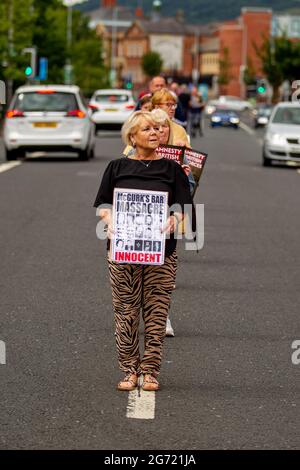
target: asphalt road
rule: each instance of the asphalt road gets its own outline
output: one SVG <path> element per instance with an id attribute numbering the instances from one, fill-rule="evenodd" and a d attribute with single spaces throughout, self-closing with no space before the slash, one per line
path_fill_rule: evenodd
<path id="1" fill-rule="evenodd" d="M 166 339 L 161 377 L 161 390 L 156 394 L 155 420 L 130 419 L 126 417 L 128 394 L 117 391 L 115 387 L 122 375 L 118 370 L 115 350 L 110 289 L 105 262 L 105 243 L 98 240 L 95 232 L 97 220 L 92 206 L 104 168 L 110 160 L 120 155 L 122 144 L 116 132 L 98 137 L 96 157 L 93 161 L 79 162 L 74 159 L 33 159 L 0 174 L 1 255 L 0 274 L 1 296 L 0 339 L 6 343 L 6 365 L 0 365 L 1 408 L 0 415 L 0 449 L 140 449 L 148 450 L 241 449 L 295 449 L 300 447 L 300 365 L 292 365 L 292 341 L 300 338 L 299 310 L 300 292 L 299 285 L 300 175 L 295 168 L 261 167 L 261 150 L 256 136 L 242 130 L 206 129 L 204 138 L 194 140 L 194 148 L 208 152 L 209 158 L 195 202 L 205 203 L 205 246 L 198 254 L 179 248 L 180 259 L 177 286 L 172 303 L 172 322 L 177 336 Z"/>

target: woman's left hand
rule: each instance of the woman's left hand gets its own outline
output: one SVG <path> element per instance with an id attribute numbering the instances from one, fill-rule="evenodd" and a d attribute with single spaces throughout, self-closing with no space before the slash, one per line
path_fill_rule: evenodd
<path id="1" fill-rule="evenodd" d="M 167 222 L 163 229 L 162 228 L 162 233 L 166 232 L 167 233 L 174 233 L 179 223 L 178 217 L 180 217 L 180 219 L 182 219 L 182 215 L 180 213 L 180 216 L 171 215 L 167 220 Z"/>
<path id="2" fill-rule="evenodd" d="M 188 175 L 189 177 L 190 172 L 191 174 L 191 169 L 189 165 L 184 164 L 183 163 L 182 168 L 184 171 L 187 177 Z"/>

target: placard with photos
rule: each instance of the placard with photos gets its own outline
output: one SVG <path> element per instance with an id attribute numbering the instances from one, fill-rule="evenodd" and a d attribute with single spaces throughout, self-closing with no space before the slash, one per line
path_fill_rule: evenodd
<path id="1" fill-rule="evenodd" d="M 120 263 L 154 265 L 160 265 L 164 263 L 165 253 L 165 234 L 161 231 L 166 224 L 168 213 L 168 192 L 129 189 L 123 188 L 115 188 L 113 202 L 113 224 L 114 236 L 111 245 L 111 260 Z"/>

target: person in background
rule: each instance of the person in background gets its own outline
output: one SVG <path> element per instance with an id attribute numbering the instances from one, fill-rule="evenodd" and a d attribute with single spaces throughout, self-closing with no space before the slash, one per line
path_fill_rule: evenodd
<path id="1" fill-rule="evenodd" d="M 154 108 L 151 113 L 154 119 L 160 126 L 160 144 L 165 145 L 185 146 L 185 141 L 181 140 L 176 140 L 172 131 L 172 122 L 167 113 L 163 109 L 159 108 Z M 188 177 L 190 186 L 191 193 L 192 195 L 195 185 L 195 181 L 191 172 L 190 167 L 185 159 L 182 167 Z"/>
<path id="2" fill-rule="evenodd" d="M 161 89 L 166 87 L 166 82 L 164 77 L 158 76 L 154 76 L 150 81 L 148 85 L 148 90 L 144 92 L 140 95 L 139 99 L 136 105 L 135 111 L 140 110 L 141 110 L 141 101 L 143 97 L 144 96 L 150 94 L 151 96 L 157 91 L 161 90 Z"/>
<path id="3" fill-rule="evenodd" d="M 159 91 L 164 88 L 167 88 L 167 84 L 165 78 L 161 76 L 154 76 L 150 81 L 148 85 L 148 91 L 142 93 L 140 96 L 135 109 L 136 111 L 141 109 L 141 101 L 143 97 L 147 94 L 151 94 L 152 95 L 158 91 Z M 186 128 L 187 122 L 184 118 L 184 115 L 183 111 L 180 106 L 177 106 L 176 109 L 174 118 L 179 124 L 185 126 Z M 172 82 L 175 83 L 175 91 L 178 87 L 178 84 L 176 82 Z M 172 92 L 175 93 L 175 98 L 177 102 L 177 98 L 176 91 Z M 171 84 L 171 88 L 173 86 L 174 89 L 174 84 Z"/>
<path id="4" fill-rule="evenodd" d="M 180 125 L 174 121 L 176 108 L 177 108 L 177 99 L 174 93 L 165 88 L 155 93 L 152 97 L 152 103 L 153 109 L 159 108 L 164 110 L 170 118 L 171 122 L 170 129 L 173 136 L 174 141 L 181 142 L 180 145 L 190 147 L 190 143 L 189 138 L 184 128 Z"/>
<path id="5" fill-rule="evenodd" d="M 140 100 L 140 109 L 144 111 L 151 111 L 152 109 L 152 94 L 148 93 L 144 95 L 143 95 Z"/>
<path id="6" fill-rule="evenodd" d="M 184 84 L 180 86 L 178 93 L 178 102 L 179 104 L 180 102 L 183 113 L 184 119 L 187 123 L 188 121 L 188 113 L 191 96 L 188 86 L 185 84 Z"/>
<path id="7" fill-rule="evenodd" d="M 100 217 L 107 225 L 108 238 L 112 238 L 114 234 L 111 209 L 101 207 L 101 205 L 113 204 L 114 187 L 168 192 L 168 206 L 178 204 L 180 211 L 169 214 L 164 231 L 171 236 L 165 240 L 165 259 L 163 265 L 120 264 L 112 261 L 108 253 L 108 262 L 116 326 L 116 341 L 120 369 L 127 375 L 118 383 L 117 390 L 128 391 L 137 388 L 139 375 L 143 375 L 142 390 L 147 391 L 155 391 L 159 389 L 158 377 L 161 365 L 163 344 L 171 293 L 174 282 L 177 265 L 175 232 L 179 223 L 184 219 L 184 205 L 193 205 L 187 177 L 181 167 L 176 162 L 159 157 L 155 149 L 159 146 L 159 125 L 154 121 L 151 113 L 140 111 L 132 114 L 123 125 L 122 134 L 125 143 L 136 149 L 133 156 L 111 160 L 105 171 L 94 204 L 98 209 Z M 142 308 L 145 330 L 144 351 L 141 358 L 139 347 L 139 321 Z"/>
<path id="8" fill-rule="evenodd" d="M 179 93 L 180 89 L 179 84 L 176 82 L 172 82 L 169 86 L 169 90 L 174 94 L 177 102 L 177 106 L 175 112 L 174 121 L 185 128 L 186 130 L 187 124 L 187 116 L 178 98 Z"/>
<path id="9" fill-rule="evenodd" d="M 162 89 L 162 88 L 166 88 L 166 81 L 164 77 L 158 76 L 154 76 L 149 83 L 149 91 L 152 95 L 156 92 Z"/>
<path id="10" fill-rule="evenodd" d="M 155 108 L 151 113 L 154 117 L 155 121 L 160 125 L 160 144 L 163 144 L 183 146 L 183 142 L 175 139 L 172 133 L 171 128 L 172 123 L 169 117 L 165 111 L 159 108 Z M 190 188 L 191 195 L 193 193 L 195 185 L 195 181 L 191 172 L 191 170 L 186 160 L 182 166 L 185 172 L 188 177 Z M 170 337 L 174 337 L 175 333 L 171 322 L 169 314 L 168 315 L 166 325 L 166 336 Z M 173 288 L 175 288 L 175 282 Z"/>
<path id="11" fill-rule="evenodd" d="M 195 138 L 198 129 L 200 136 L 203 136 L 202 125 L 202 112 L 204 108 L 204 104 L 201 96 L 196 86 L 194 86 L 191 91 L 191 97 L 189 105 L 189 120 L 191 136 Z"/>
<path id="12" fill-rule="evenodd" d="M 179 90 L 179 84 L 177 82 L 173 81 L 169 86 L 170 91 L 172 91 L 177 96 L 178 96 Z"/>

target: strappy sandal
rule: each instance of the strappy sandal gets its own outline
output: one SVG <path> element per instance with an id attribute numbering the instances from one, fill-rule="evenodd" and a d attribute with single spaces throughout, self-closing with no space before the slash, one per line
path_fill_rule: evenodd
<path id="1" fill-rule="evenodd" d="M 138 375 L 134 373 L 129 372 L 124 378 L 123 380 L 118 383 L 117 388 L 118 390 L 123 391 L 130 391 L 134 390 L 137 386 L 138 382 Z"/>
<path id="2" fill-rule="evenodd" d="M 159 390 L 159 383 L 157 379 L 151 374 L 144 374 L 144 380 L 142 384 L 142 390 L 145 391 L 155 391 Z"/>

